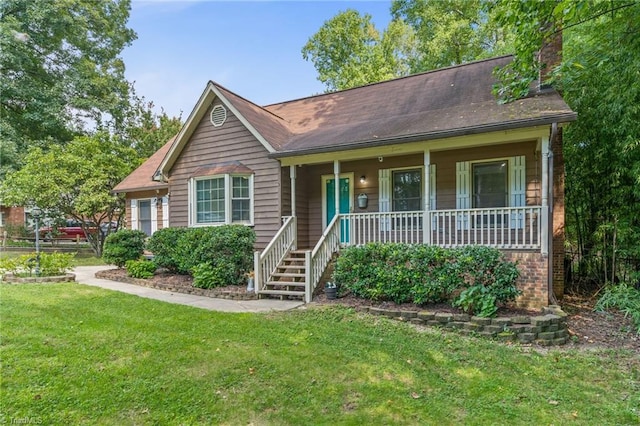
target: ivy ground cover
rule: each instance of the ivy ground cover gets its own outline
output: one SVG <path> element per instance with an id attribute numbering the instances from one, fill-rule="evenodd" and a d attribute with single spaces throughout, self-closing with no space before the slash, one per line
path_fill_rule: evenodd
<path id="1" fill-rule="evenodd" d="M 539 351 L 519 346 L 509 346 L 434 330 L 420 330 L 409 325 L 336 307 L 313 308 L 274 314 L 227 314 L 161 302 L 76 284 L 1 286 L 2 346 L 1 414 L 7 423 L 27 420 L 41 424 L 102 424 L 106 425 L 147 424 L 275 424 L 279 425 L 320 424 L 578 424 L 582 425 L 637 424 L 640 419 L 640 390 L 637 354 L 623 351 Z"/>

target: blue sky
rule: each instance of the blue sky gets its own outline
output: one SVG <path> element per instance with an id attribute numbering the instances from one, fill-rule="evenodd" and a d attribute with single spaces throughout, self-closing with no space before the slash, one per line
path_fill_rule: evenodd
<path id="1" fill-rule="evenodd" d="M 135 81 L 136 93 L 155 103 L 157 111 L 161 106 L 170 116 L 177 116 L 182 110 L 182 119 L 186 119 L 209 80 L 215 81 L 230 90 L 260 105 L 264 105 L 308 96 L 324 92 L 324 87 L 317 79 L 317 74 L 312 64 L 302 58 L 301 49 L 307 41 L 328 19 L 349 8 L 370 14 L 379 31 L 385 29 L 390 18 L 390 1 L 211 1 L 133 0 L 129 25 L 139 36 L 122 54 L 126 67 L 126 76 L 129 81 Z"/>

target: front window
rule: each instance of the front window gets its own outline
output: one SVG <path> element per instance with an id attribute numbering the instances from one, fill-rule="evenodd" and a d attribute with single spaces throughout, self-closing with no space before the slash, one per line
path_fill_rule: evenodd
<path id="1" fill-rule="evenodd" d="M 392 175 L 393 183 L 393 200 L 392 211 L 417 211 L 422 209 L 422 186 L 421 182 L 422 178 L 422 173 L 419 168 L 414 170 L 403 170 L 393 171 Z"/>
<path id="2" fill-rule="evenodd" d="M 472 198 L 473 208 L 484 208 L 507 207 L 508 193 L 508 171 L 507 160 L 495 162 L 473 164 L 473 191 Z"/>
<path id="3" fill-rule="evenodd" d="M 232 175 L 226 174 L 210 177 L 194 179 L 193 187 L 191 196 L 193 201 L 192 225 L 213 225 L 235 223 L 252 224 L 253 220 L 252 210 L 253 206 L 253 175 Z"/>
<path id="4" fill-rule="evenodd" d="M 196 181 L 196 223 L 200 224 L 209 223 L 225 223 L 225 177 L 218 178 L 202 180 Z"/>

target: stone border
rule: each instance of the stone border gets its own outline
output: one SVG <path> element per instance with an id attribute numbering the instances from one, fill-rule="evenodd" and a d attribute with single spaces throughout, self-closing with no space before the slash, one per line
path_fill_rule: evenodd
<path id="1" fill-rule="evenodd" d="M 151 288 L 185 294 L 189 294 L 207 297 L 234 300 L 254 300 L 258 299 L 258 295 L 254 293 L 248 293 L 244 291 L 239 291 L 216 289 L 204 289 L 193 287 L 188 288 L 161 283 L 154 283 L 148 280 L 130 277 L 118 277 L 116 278 L 109 276 L 108 271 L 98 271 L 95 275 L 96 278 L 104 279 Z"/>
<path id="2" fill-rule="evenodd" d="M 372 307 L 359 307 L 358 310 L 400 321 L 409 322 L 413 324 L 440 327 L 445 329 L 454 330 L 464 335 L 492 338 L 502 341 L 516 341 L 527 344 L 534 343 L 544 346 L 565 345 L 569 339 L 569 333 L 567 325 L 567 314 L 563 312 L 559 306 L 554 305 L 543 308 L 540 316 L 523 316 L 488 318 L 459 314 L 425 311 L 414 311 L 387 309 Z"/>
<path id="3" fill-rule="evenodd" d="M 75 282 L 76 275 L 72 273 L 68 273 L 64 275 L 56 276 L 42 276 L 38 277 L 36 276 L 24 277 L 16 276 L 10 273 L 6 273 L 2 278 L 2 282 L 14 284 L 37 283 L 47 283 L 70 282 Z"/>

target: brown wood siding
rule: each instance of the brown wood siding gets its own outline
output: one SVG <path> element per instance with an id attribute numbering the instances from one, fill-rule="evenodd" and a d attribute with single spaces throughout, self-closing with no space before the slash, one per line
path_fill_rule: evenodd
<path id="1" fill-rule="evenodd" d="M 216 100 L 198 125 L 170 172 L 170 226 L 188 226 L 188 181 L 198 167 L 210 164 L 238 161 L 254 171 L 254 224 L 257 237 L 256 248 L 260 249 L 265 247 L 279 229 L 281 218 L 280 192 L 281 176 L 281 168 L 277 160 L 269 159 L 267 150 L 250 132 L 231 111 L 227 109 L 227 121 L 220 127 L 214 127 L 209 120 L 211 108 L 221 103 Z"/>
<path id="2" fill-rule="evenodd" d="M 312 248 L 318 240 L 314 241 L 309 240 L 309 207 L 308 202 L 309 198 L 307 185 L 308 179 L 307 169 L 303 167 L 297 167 L 296 176 L 297 174 L 296 191 L 296 207 L 298 231 L 298 248 Z"/>
<path id="3" fill-rule="evenodd" d="M 491 146 L 435 152 L 430 153 L 431 163 L 436 165 L 436 209 L 455 209 L 456 187 L 456 162 L 485 160 L 525 155 L 527 183 L 526 205 L 540 205 L 540 171 L 539 153 L 535 153 L 536 141 L 528 142 L 503 144 Z M 379 192 L 378 169 L 419 168 L 424 165 L 424 153 L 417 153 L 404 156 L 384 157 L 382 163 L 376 158 L 364 160 L 341 162 L 340 167 L 341 173 L 354 173 L 353 213 L 377 212 Z M 298 194 L 302 193 L 307 194 L 308 211 L 306 215 L 309 224 L 303 228 L 299 227 L 299 234 L 305 233 L 311 246 L 315 245 L 322 233 L 322 199 L 321 176 L 333 174 L 333 163 L 326 163 L 317 165 L 301 167 L 306 172 L 303 179 L 299 170 L 298 177 Z M 364 192 L 368 198 L 368 206 L 364 209 L 357 208 L 357 196 Z M 304 221 L 303 212 L 298 210 L 299 224 Z M 360 182 L 360 176 L 365 176 L 365 183 Z"/>

